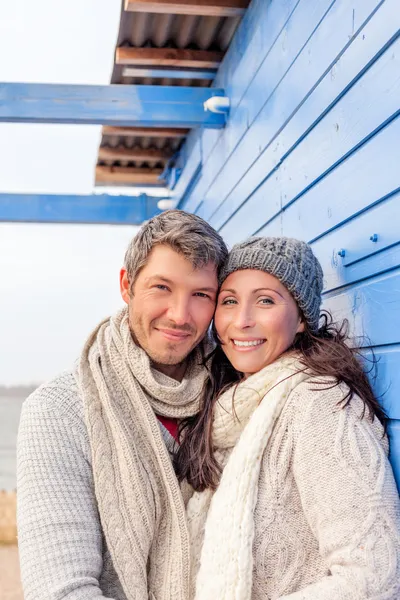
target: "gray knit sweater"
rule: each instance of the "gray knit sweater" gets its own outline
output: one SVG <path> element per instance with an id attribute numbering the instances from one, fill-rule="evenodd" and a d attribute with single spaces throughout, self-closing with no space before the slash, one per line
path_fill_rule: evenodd
<path id="1" fill-rule="evenodd" d="M 94 490 L 89 439 L 84 419 L 83 404 L 74 375 L 67 371 L 34 392 L 23 405 L 18 438 L 18 458 L 17 475 L 18 497 L 18 534 L 22 581 L 26 600 L 96 600 L 104 597 L 114 600 L 126 600 L 103 538 Z M 160 424 L 167 447 L 172 452 L 174 440 L 167 430 Z"/>

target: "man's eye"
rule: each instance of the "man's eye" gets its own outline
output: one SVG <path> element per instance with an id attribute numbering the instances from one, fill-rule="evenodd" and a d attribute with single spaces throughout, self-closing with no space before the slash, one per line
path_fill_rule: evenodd
<path id="1" fill-rule="evenodd" d="M 195 295 L 196 296 L 204 298 L 206 298 L 210 299 L 210 296 L 208 294 L 201 292 L 196 292 Z"/>
<path id="2" fill-rule="evenodd" d="M 168 290 L 168 287 L 165 285 L 161 284 L 157 284 L 155 287 L 158 289 L 163 290 Z"/>

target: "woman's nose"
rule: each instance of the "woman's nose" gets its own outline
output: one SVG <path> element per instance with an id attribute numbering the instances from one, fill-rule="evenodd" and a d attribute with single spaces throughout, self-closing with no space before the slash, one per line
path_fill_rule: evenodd
<path id="1" fill-rule="evenodd" d="M 251 308 L 243 307 L 238 312 L 235 320 L 235 324 L 238 328 L 242 329 L 255 326 L 255 323 Z"/>

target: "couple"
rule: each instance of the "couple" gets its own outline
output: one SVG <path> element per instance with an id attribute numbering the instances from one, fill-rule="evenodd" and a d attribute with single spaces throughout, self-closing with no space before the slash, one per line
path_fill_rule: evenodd
<path id="1" fill-rule="evenodd" d="M 229 254 L 221 237 L 201 218 L 173 209 L 146 222 L 129 246 L 120 278 L 121 293 L 127 307 L 98 326 L 87 341 L 76 367 L 39 388 L 24 404 L 18 440 L 18 510 L 20 559 L 26 600 L 270 600 L 395 600 L 400 598 L 400 504 L 389 461 L 384 414 L 353 351 L 345 343 L 345 334 L 320 313 L 323 272 L 309 245 L 288 238 L 252 238 L 235 246 Z"/>

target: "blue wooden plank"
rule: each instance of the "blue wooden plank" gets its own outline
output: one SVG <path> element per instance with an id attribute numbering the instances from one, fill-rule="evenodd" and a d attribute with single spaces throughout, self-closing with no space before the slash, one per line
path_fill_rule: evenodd
<path id="1" fill-rule="evenodd" d="M 397 243 L 400 243 L 400 231 L 399 227 L 400 217 L 400 194 L 396 194 L 385 202 L 369 212 L 362 215 L 357 221 L 356 232 L 353 231 L 353 237 L 349 239 L 347 245 L 348 247 L 343 258 L 343 266 L 348 272 L 348 267 L 368 258 L 378 252 L 381 252 Z"/>
<path id="2" fill-rule="evenodd" d="M 386 258 L 388 249 L 398 246 L 396 254 L 399 261 L 400 239 L 400 193 L 397 193 L 354 218 L 317 240 L 313 245 L 313 249 L 320 260 L 324 271 L 325 290 L 329 291 L 358 281 L 374 274 L 400 266 L 400 262 L 393 261 L 394 253 L 388 261 Z M 376 243 L 370 239 L 376 232 L 378 236 Z M 346 252 L 343 257 L 338 255 L 339 250 Z"/>
<path id="3" fill-rule="evenodd" d="M 285 235 L 289 237 L 299 237 L 311 243 L 323 266 L 327 290 L 348 284 L 399 265 L 400 247 L 389 248 L 400 240 L 400 172 L 398 167 L 400 160 L 400 149 L 397 141 L 400 135 L 400 118 L 398 118 L 365 145 L 304 195 L 300 200 L 281 212 L 259 231 L 259 235 Z M 381 235 L 376 243 L 370 242 L 370 236 L 376 232 Z M 343 248 L 347 251 L 344 259 L 337 255 L 338 248 Z M 260 221 L 265 217 L 265 211 L 260 209 Z"/>
<path id="4" fill-rule="evenodd" d="M 297 61 L 310 41 L 316 34 L 322 22 L 327 19 L 334 2 L 319 1 L 319 2 L 300 3 L 296 8 L 246 91 L 245 101 L 238 106 L 238 121 L 236 127 L 232 127 L 232 134 L 228 144 L 224 139 L 225 160 L 220 163 L 219 178 L 205 197 L 201 209 L 201 215 L 208 219 L 215 210 L 215 200 L 228 190 L 223 184 L 224 176 L 228 171 L 236 173 L 236 166 L 240 165 L 242 171 L 253 162 L 251 156 L 258 157 L 262 146 L 268 140 L 264 135 L 261 144 L 250 144 L 250 154 L 244 153 L 242 157 L 237 156 L 238 146 L 248 132 L 259 128 L 261 123 L 255 122 L 262 109 L 274 96 L 282 81 L 294 68 L 297 73 Z M 235 165 L 228 166 L 226 158 L 231 156 Z M 217 165 L 213 162 L 215 173 Z M 343 20 L 342 28 L 346 25 Z M 311 68 L 307 65 L 308 73 Z M 224 137 L 229 136 L 227 131 Z M 210 202 L 207 201 L 210 193 Z M 277 127 L 275 122 L 272 127 Z"/>
<path id="5" fill-rule="evenodd" d="M 291 51 L 292 44 L 297 42 L 300 50 L 307 40 L 308 31 L 300 17 L 308 20 L 308 10 L 304 3 L 300 4 L 286 28 L 285 32 L 290 43 L 289 48 L 282 51 L 285 37 L 276 50 L 277 57 L 270 53 L 246 95 L 246 104 L 254 105 L 254 114 L 264 102 L 264 106 L 252 126 L 239 145 L 223 155 L 220 163 L 223 168 L 214 184 L 207 192 L 205 203 L 201 214 L 209 220 L 220 204 L 241 180 L 254 161 L 269 147 L 268 156 L 263 155 L 259 166 L 261 173 L 252 173 L 234 194 L 235 198 L 229 198 L 225 218 L 219 217 L 215 222 L 218 228 L 278 163 L 289 141 L 286 136 L 280 136 L 280 141 L 272 144 L 282 128 L 290 121 L 337 60 L 338 56 L 354 41 L 357 29 L 363 25 L 378 2 L 374 0 L 353 2 L 349 1 L 335 3 L 315 31 L 302 51 L 291 57 L 296 59 L 282 70 L 281 65 L 285 66 L 286 50 Z M 322 97 L 323 104 L 317 103 L 317 112 L 302 111 L 302 116 L 296 120 L 296 142 L 304 132 L 309 122 L 317 119 L 326 107 L 324 95 Z M 341 81 L 339 77 L 336 87 L 340 86 Z M 229 123 L 224 135 L 228 135 Z M 358 67 L 353 73 L 359 73 Z M 353 14 L 357 15 L 355 23 Z M 314 97 L 320 97 L 317 92 Z M 357 58 L 356 65 L 360 62 Z"/>
<path id="6" fill-rule="evenodd" d="M 378 361 L 377 366 L 377 378 L 374 386 L 374 390 L 385 410 L 387 415 L 392 419 L 400 420 L 400 371 L 399 367 L 400 363 L 400 346 L 396 345 L 383 348 L 375 348 L 374 351 L 375 356 Z"/>
<path id="7" fill-rule="evenodd" d="M 298 236 L 300 231 L 303 239 L 311 242 L 335 228 L 343 225 L 354 216 L 393 193 L 400 187 L 400 172 L 398 167 L 400 160 L 400 148 L 398 142 L 400 135 L 400 118 L 397 118 L 354 153 L 336 169 L 330 172 L 314 186 L 301 196 L 300 201 L 293 203 L 282 211 L 278 206 L 278 215 L 259 231 L 260 235 L 279 235 L 283 233 L 288 236 Z M 266 208 L 262 214 L 263 219 L 273 217 L 273 211 Z M 318 210 L 318 219 L 314 218 Z"/>
<path id="8" fill-rule="evenodd" d="M 345 3 L 336 3 L 308 45 L 307 52 L 301 55 L 294 69 L 290 71 L 263 110 L 244 144 L 237 150 L 233 159 L 243 159 L 242 179 L 227 198 L 224 205 L 213 216 L 214 225 L 219 228 L 229 217 L 279 164 L 291 148 L 295 146 L 307 130 L 318 122 L 324 110 L 341 95 L 346 87 L 359 73 L 388 39 L 388 24 L 381 16 L 382 6 L 369 22 L 367 12 L 367 24 L 362 30 L 362 34 L 353 39 L 350 31 L 354 3 L 346 3 L 347 15 L 340 14 L 339 7 L 343 12 Z M 321 80 L 312 87 L 308 87 L 321 66 L 327 67 Z M 351 39 L 334 59 L 330 62 L 341 43 L 346 43 L 347 34 L 341 37 L 341 33 L 348 34 Z M 244 166 L 249 164 L 250 159 L 256 161 L 243 177 Z M 364 3 L 361 7 L 356 7 L 356 14 L 360 13 L 359 8 L 365 11 L 368 7 Z M 327 29 L 330 20 L 337 17 L 337 23 Z M 377 19 L 377 32 L 370 29 Z M 257 154 L 262 151 L 264 152 L 257 162 Z M 397 23 L 389 19 L 389 23 Z"/>
<path id="9" fill-rule="evenodd" d="M 349 286 L 338 292 L 329 293 L 324 296 L 324 306 L 332 311 L 336 319 L 348 318 L 354 335 L 362 337 L 367 336 L 374 347 L 400 343 L 400 267 L 387 273 L 373 277 L 365 281 Z"/>
<path id="10" fill-rule="evenodd" d="M 384 251 L 371 256 L 365 260 L 352 265 L 346 269 L 346 277 L 347 281 L 352 281 L 357 282 L 372 276 L 387 273 L 399 267 L 400 265 L 400 242 Z M 337 284 L 333 277 L 333 273 L 330 275 L 328 271 L 327 284 L 333 290 Z"/>
<path id="11" fill-rule="evenodd" d="M 300 0 L 283 0 L 279 2 L 268 0 L 253 0 L 241 22 L 220 68 L 214 83 L 215 87 L 221 87 L 223 82 L 228 86 L 225 94 L 231 99 L 231 113 L 226 127 L 231 137 L 231 130 L 235 128 L 237 123 L 240 128 L 242 122 L 247 123 L 245 111 L 245 103 L 241 103 L 248 87 L 271 48 L 275 44 L 292 13 Z M 212 162 L 208 163 L 209 160 L 220 160 L 219 152 L 214 151 L 217 142 L 221 135 L 219 131 L 206 130 L 195 134 L 200 138 L 203 151 L 204 165 L 207 165 L 207 170 L 212 167 Z M 184 206 L 185 210 L 193 212 L 207 189 L 209 177 L 205 179 L 200 179 L 199 183 Z"/>
<path id="12" fill-rule="evenodd" d="M 233 143 L 232 136 L 236 136 L 236 125 L 243 126 L 249 125 L 249 120 L 247 114 L 246 103 L 242 101 L 246 95 L 247 90 L 263 63 L 265 58 L 273 48 L 298 4 L 301 0 L 283 0 L 279 2 L 268 0 L 253 0 L 246 12 L 242 20 L 219 70 L 214 85 L 219 88 L 223 88 L 223 81 L 229 87 L 225 92 L 230 99 L 231 105 L 230 122 L 235 125 L 230 128 L 227 138 L 231 141 L 223 141 L 225 146 Z M 221 134 L 222 133 L 208 130 L 201 133 L 203 153 L 206 161 L 210 156 Z"/>
<path id="13" fill-rule="evenodd" d="M 179 180 L 173 192 L 173 196 L 177 203 L 180 201 L 191 182 L 195 173 L 198 172 L 202 165 L 201 144 L 198 136 L 189 135 L 180 153 L 183 165 L 183 171 Z"/>
<path id="14" fill-rule="evenodd" d="M 268 54 L 274 46 L 299 3 L 301 0 L 282 0 L 278 2 L 273 0 L 252 0 L 238 28 L 216 77 L 215 86 L 222 88 L 226 85 L 226 92 L 231 100 L 233 113 L 245 95 L 247 90 Z"/>
<path id="15" fill-rule="evenodd" d="M 270 205 L 276 214 L 282 208 L 299 199 L 303 194 L 356 151 L 389 122 L 400 114 L 399 105 L 400 83 L 400 39 L 399 37 L 333 108 L 279 165 L 272 177 L 268 178 L 256 191 L 237 214 L 243 228 L 250 233 L 260 228 L 260 222 L 250 216 L 254 214 L 254 206 L 260 206 L 261 198 L 267 198 Z M 233 222 L 229 222 L 220 231 L 229 233 L 235 227 Z M 265 223 L 273 216 L 273 212 L 265 219 Z M 244 224 L 245 215 L 249 216 Z"/>
<path id="16" fill-rule="evenodd" d="M 94 124 L 124 126 L 159 127 L 201 127 L 222 128 L 225 124 L 225 116 L 204 111 L 203 103 L 212 96 L 224 96 L 223 90 L 197 87 L 165 86 L 129 86 L 121 85 L 97 86 L 46 84 L 0 83 L 0 122 L 83 124 Z"/>
<path id="17" fill-rule="evenodd" d="M 231 126 L 228 133 L 221 142 L 225 145 L 232 145 L 231 137 L 236 135 L 237 124 L 240 128 L 248 122 L 246 104 L 241 102 L 245 95 L 248 87 L 285 26 L 300 0 L 282 0 L 278 3 L 270 0 L 253 0 L 246 12 L 241 22 L 220 68 L 214 83 L 215 87 L 221 88 L 224 81 L 229 87 L 225 94 L 230 98 L 231 106 L 230 118 Z M 198 135 L 201 140 L 202 154 L 205 165 L 213 154 L 213 150 L 221 135 L 221 131 L 207 129 Z M 207 188 L 211 170 L 214 164 L 214 159 L 207 167 L 205 174 L 205 181 L 201 178 L 196 190 L 196 199 L 192 191 L 189 203 L 185 208 L 193 211 L 202 198 L 203 190 Z"/>
<path id="18" fill-rule="evenodd" d="M 231 189 L 227 176 L 233 183 L 243 172 L 243 167 L 247 161 L 247 157 L 243 156 L 239 164 L 234 168 L 227 170 L 226 166 L 229 157 L 234 151 L 248 129 L 258 127 L 254 122 L 258 112 L 279 85 L 286 72 L 290 69 L 305 46 L 332 5 L 331 0 L 319 0 L 315 2 L 299 3 L 278 35 L 251 83 L 243 99 L 236 108 L 232 105 L 230 117 L 224 135 L 220 135 L 204 174 L 201 189 L 195 193 L 200 193 L 201 207 L 199 214 L 205 218 L 209 218 L 208 205 L 213 210 L 227 192 L 226 186 Z M 209 196 L 207 191 L 217 176 L 220 188 L 223 181 L 222 189 Z"/>
<path id="19" fill-rule="evenodd" d="M 0 194 L 0 222 L 68 223 L 109 224 L 116 224 L 120 225 L 133 224 L 138 225 L 160 212 L 157 205 L 160 198 L 144 195 L 136 196 L 88 195 L 58 195 Z"/>
<path id="20" fill-rule="evenodd" d="M 253 192 L 259 188 L 266 178 L 275 176 L 274 172 L 284 159 L 295 148 L 306 132 L 318 125 L 322 114 L 340 100 L 345 90 L 357 81 L 360 73 L 380 53 L 382 48 L 398 29 L 397 8 L 390 0 L 378 10 L 357 35 L 334 56 L 345 39 L 339 32 L 350 34 L 352 8 L 354 4 L 346 5 L 349 11 L 342 25 L 340 18 L 336 25 L 325 31 L 325 25 L 329 24 L 329 17 L 338 16 L 333 9 L 326 18 L 306 49 L 307 51 L 299 57 L 296 67 L 283 80 L 276 93 L 260 114 L 251 131 L 235 154 L 236 161 L 242 158 L 241 179 L 231 192 L 228 188 L 223 205 L 216 210 L 211 221 L 217 228 L 221 227 L 240 207 Z M 243 176 L 244 166 L 249 164 L 247 156 L 252 159 L 258 151 L 262 152 L 259 158 Z M 326 68 L 320 81 L 316 78 L 322 67 Z M 368 8 L 362 4 L 362 9 Z"/>
<path id="21" fill-rule="evenodd" d="M 392 465 L 398 489 L 400 490 L 400 420 L 394 420 L 389 422 L 388 427 L 388 431 L 390 442 L 390 454 L 389 458 Z"/>

